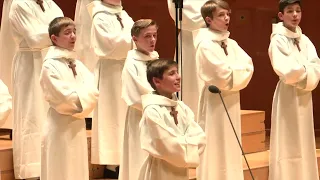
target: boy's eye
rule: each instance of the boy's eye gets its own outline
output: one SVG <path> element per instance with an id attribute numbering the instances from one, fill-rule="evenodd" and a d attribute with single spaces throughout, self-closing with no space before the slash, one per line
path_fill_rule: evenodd
<path id="1" fill-rule="evenodd" d="M 170 74 L 168 75 L 174 75 L 178 72 L 174 71 L 172 71 L 168 73 Z"/>

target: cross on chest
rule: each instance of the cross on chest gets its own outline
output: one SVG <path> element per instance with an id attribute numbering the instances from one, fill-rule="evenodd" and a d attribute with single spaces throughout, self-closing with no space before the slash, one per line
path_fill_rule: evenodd
<path id="1" fill-rule="evenodd" d="M 222 47 L 226 55 L 228 55 L 227 48 L 227 44 L 226 46 L 225 42 L 222 41 L 221 44 L 221 49 Z"/>
<path id="2" fill-rule="evenodd" d="M 299 45 L 299 41 L 296 39 L 294 39 L 294 43 L 297 47 L 300 53 L 301 49 Z"/>
<path id="3" fill-rule="evenodd" d="M 68 65 L 68 67 L 72 69 L 73 75 L 76 76 L 77 74 L 76 70 L 75 67 L 76 69 L 76 64 L 74 64 L 71 60 Z"/>
<path id="4" fill-rule="evenodd" d="M 37 0 L 36 2 L 41 8 L 44 13 L 45 11 L 45 9 L 43 5 L 43 0 Z"/>
<path id="5" fill-rule="evenodd" d="M 120 14 L 116 14 L 117 19 L 119 22 L 122 28 L 124 28 L 123 21 L 122 23 L 122 18 L 118 15 Z"/>
<path id="6" fill-rule="evenodd" d="M 178 123 L 177 114 L 178 116 L 178 111 L 175 110 L 175 107 L 171 107 L 171 111 L 170 114 L 174 119 L 175 124 L 177 125 Z"/>

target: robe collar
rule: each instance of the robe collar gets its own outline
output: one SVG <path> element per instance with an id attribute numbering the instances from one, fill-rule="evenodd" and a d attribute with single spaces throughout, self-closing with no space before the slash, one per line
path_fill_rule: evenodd
<path id="1" fill-rule="evenodd" d="M 89 13 L 92 20 L 95 15 L 96 14 L 100 12 L 106 12 L 112 14 L 120 14 L 122 12 L 123 8 L 121 5 L 116 6 L 105 3 L 104 3 L 101 1 L 93 1 L 87 5 L 87 9 Z"/>
<path id="2" fill-rule="evenodd" d="M 200 28 L 199 30 L 193 31 L 194 46 L 197 47 L 202 42 L 200 41 L 206 40 L 210 40 L 219 42 L 224 41 L 229 38 L 230 34 L 230 32 L 229 31 L 221 32 L 216 31 L 212 30 L 209 28 Z"/>
<path id="3" fill-rule="evenodd" d="M 134 57 L 132 58 L 138 61 L 148 61 L 155 60 L 159 58 L 159 55 L 157 51 L 154 51 L 152 52 L 148 55 L 145 54 L 141 52 L 136 49 L 135 49 L 131 51 L 129 51 L 131 57 Z"/>
<path id="4" fill-rule="evenodd" d="M 157 105 L 164 106 L 173 107 L 177 106 L 178 102 L 178 99 L 174 93 L 173 95 L 173 99 L 170 99 L 164 96 L 156 94 L 155 92 L 151 92 L 153 93 L 143 95 L 141 96 L 143 109 L 150 105 Z"/>
<path id="5" fill-rule="evenodd" d="M 286 28 L 283 24 L 283 22 L 278 22 L 280 23 L 274 24 L 272 26 L 272 30 L 271 39 L 274 35 L 278 34 L 283 35 L 289 38 L 294 38 L 292 39 L 300 38 L 302 34 L 302 31 L 300 27 L 298 26 L 297 25 L 296 32 L 294 32 Z"/>
<path id="6" fill-rule="evenodd" d="M 76 53 L 75 51 L 71 51 L 66 49 L 55 46 L 50 46 L 48 49 L 47 53 L 44 59 L 45 62 L 48 59 L 67 59 L 69 61 L 75 61 L 76 57 Z"/>

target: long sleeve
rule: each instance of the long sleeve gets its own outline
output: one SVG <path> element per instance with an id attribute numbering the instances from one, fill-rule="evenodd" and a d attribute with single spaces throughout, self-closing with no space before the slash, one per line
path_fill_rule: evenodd
<path id="1" fill-rule="evenodd" d="M 302 82 L 298 83 L 298 88 L 310 91 L 314 90 L 317 86 L 319 82 L 320 74 L 320 60 L 317 54 L 316 49 L 312 42 L 305 36 L 307 44 L 307 63 L 305 63 L 306 73 L 307 73 L 306 77 Z"/>
<path id="2" fill-rule="evenodd" d="M 0 127 L 4 124 L 6 119 L 9 115 L 11 111 L 12 107 L 12 98 L 10 94 L 9 93 L 7 86 L 0 80 Z"/>
<path id="3" fill-rule="evenodd" d="M 49 103 L 51 107 L 61 114 L 75 116 L 73 117 L 83 118 L 87 116 L 92 110 L 97 100 L 98 95 L 98 91 L 92 91 L 92 89 L 85 84 L 80 84 L 73 82 L 69 82 L 62 79 L 62 75 L 58 71 L 55 66 L 49 63 L 44 63 L 40 79 L 40 83 L 44 93 L 45 98 Z"/>
<path id="4" fill-rule="evenodd" d="M 185 30 L 189 31 L 193 31 L 202 27 L 205 27 L 205 23 L 202 17 L 201 12 L 201 6 L 207 1 L 203 0 L 185 0 L 183 1 L 182 20 L 182 29 Z M 175 10 L 176 10 L 175 5 L 175 3 L 173 3 L 173 0 L 167 0 L 168 8 L 171 17 L 174 21 L 176 19 Z"/>
<path id="5" fill-rule="evenodd" d="M 141 110 L 142 110 L 141 103 L 141 95 L 143 95 L 152 92 L 153 90 L 151 86 L 148 82 L 146 78 L 146 74 L 144 77 L 143 75 L 139 76 L 139 71 L 138 68 L 135 64 L 131 63 L 129 59 L 127 59 L 123 70 L 122 77 L 122 98 L 124 99 L 128 106 L 132 106 L 133 105 L 137 108 Z M 146 73 L 146 70 L 142 69 L 140 70 L 141 71 L 140 73 Z"/>
<path id="6" fill-rule="evenodd" d="M 230 46 L 229 51 L 232 50 L 229 55 L 232 56 L 231 52 L 235 52 L 233 55 L 234 60 L 229 60 L 227 56 L 225 55 L 223 50 L 217 42 L 209 41 L 202 41 L 197 49 L 196 58 L 199 70 L 199 77 L 203 80 L 208 84 L 212 84 L 216 85 L 219 89 L 225 90 L 236 91 L 245 88 L 248 84 L 252 76 L 253 72 L 253 67 L 251 58 L 235 43 L 233 45 L 230 42 L 228 46 Z"/>
<path id="7" fill-rule="evenodd" d="M 198 151 L 200 156 L 204 151 L 206 146 L 206 139 L 205 134 L 199 124 L 195 122 L 195 119 L 193 111 L 186 105 L 184 103 L 180 103 L 183 104 L 183 107 L 186 114 L 187 120 L 191 121 L 190 122 L 189 126 L 186 131 L 185 135 L 188 136 L 188 140 L 189 142 L 193 142 L 193 144 L 198 144 Z"/>
<path id="8" fill-rule="evenodd" d="M 77 89 L 78 97 L 79 97 L 82 108 L 82 112 L 77 114 L 75 114 L 72 116 L 83 118 L 87 117 L 93 110 L 95 107 L 97 103 L 99 95 L 99 92 L 94 83 L 94 77 L 93 75 L 85 65 L 81 63 L 78 63 L 77 65 L 78 69 L 81 69 L 81 73 L 83 80 L 84 81 L 80 84 L 78 84 Z"/>
<path id="9" fill-rule="evenodd" d="M 237 59 L 235 62 L 230 65 L 232 67 L 233 71 L 233 75 L 232 90 L 235 90 L 233 91 L 244 89 L 249 83 L 252 77 L 254 70 L 254 68 L 251 57 L 235 42 L 235 46 L 233 46 L 234 50 L 235 53 L 236 51 L 236 55 L 235 55 Z"/>
<path id="10" fill-rule="evenodd" d="M 30 48 L 40 48 L 47 47 L 51 45 L 51 42 L 48 33 L 48 24 L 42 22 L 39 19 L 34 12 L 36 10 L 32 9 L 32 6 L 26 2 L 17 2 L 12 4 L 10 15 L 10 22 L 13 28 L 13 32 L 18 34 L 23 37 Z M 63 14 L 59 7 L 53 2 L 51 2 L 52 7 L 51 12 L 56 14 L 57 18 L 59 16 L 63 16 Z M 47 20 L 49 24 L 51 20 Z"/>
<path id="11" fill-rule="evenodd" d="M 92 36 L 91 40 L 94 51 L 99 57 L 104 57 L 108 59 L 123 60 L 126 58 L 128 51 L 132 49 L 132 43 L 130 31 L 133 24 L 133 20 L 125 13 L 122 13 L 122 21 L 124 25 L 124 29 L 122 30 L 119 22 L 114 15 L 106 13 L 97 13 L 93 19 Z"/>
<path id="12" fill-rule="evenodd" d="M 271 42 L 269 48 L 269 57 L 270 57 L 273 68 L 276 73 L 284 83 L 289 84 L 295 84 L 305 79 L 307 75 L 304 65 L 305 64 L 299 63 L 305 61 L 303 60 L 298 59 L 303 57 L 296 53 L 292 53 L 292 52 L 289 48 L 289 44 L 288 39 L 284 36 L 279 35 L 275 35 L 271 40 Z"/>
<path id="13" fill-rule="evenodd" d="M 205 135 L 201 128 L 194 122 L 190 124 L 187 130 L 184 134 L 179 134 L 175 133 L 171 127 L 167 126 L 159 112 L 161 110 L 154 107 L 148 106 L 145 110 L 143 119 L 140 125 L 140 135 L 141 145 L 142 149 L 146 150 L 149 154 L 155 157 L 163 160 L 178 167 L 197 167 L 199 163 L 200 158 L 199 149 L 199 144 L 203 144 L 205 140 Z"/>

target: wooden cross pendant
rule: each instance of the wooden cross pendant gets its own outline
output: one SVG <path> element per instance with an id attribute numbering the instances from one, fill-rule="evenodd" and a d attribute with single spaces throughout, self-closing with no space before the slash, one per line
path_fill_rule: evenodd
<path id="1" fill-rule="evenodd" d="M 68 67 L 72 69 L 73 75 L 76 76 L 77 75 L 76 68 L 75 70 L 76 65 L 71 61 L 70 60 Z"/>
<path id="2" fill-rule="evenodd" d="M 43 0 L 37 0 L 36 2 L 41 8 L 44 13 L 45 11 L 45 9 L 43 5 Z"/>
<path id="3" fill-rule="evenodd" d="M 297 47 L 300 53 L 301 49 L 299 45 L 299 41 L 296 39 L 294 39 L 294 43 Z"/>
<path id="4" fill-rule="evenodd" d="M 227 48 L 227 44 L 226 46 L 225 42 L 222 41 L 221 44 L 221 48 L 223 48 L 226 55 L 228 55 Z"/>
<path id="5" fill-rule="evenodd" d="M 174 119 L 175 124 L 177 125 L 178 123 L 177 117 L 178 113 L 178 111 L 175 111 L 175 107 L 171 107 L 171 111 L 170 114 Z"/>
<path id="6" fill-rule="evenodd" d="M 117 14 L 116 15 L 117 19 L 120 23 L 121 27 L 124 28 L 124 26 L 122 22 L 122 18 Z"/>

